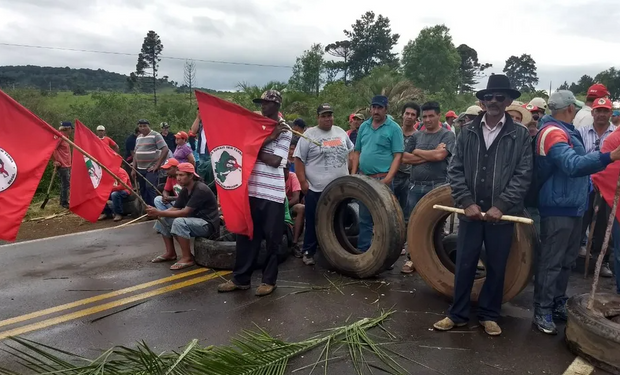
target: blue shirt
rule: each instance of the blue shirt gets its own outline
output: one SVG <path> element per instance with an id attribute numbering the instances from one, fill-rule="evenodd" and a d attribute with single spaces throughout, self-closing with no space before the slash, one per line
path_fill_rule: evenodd
<path id="1" fill-rule="evenodd" d="M 371 175 L 389 172 L 395 153 L 404 153 L 404 138 L 401 127 L 388 116 L 383 124 L 382 124 L 375 130 L 372 125 L 372 118 L 368 119 L 360 126 L 355 144 L 355 151 L 360 152 L 359 171 L 364 174 Z"/>

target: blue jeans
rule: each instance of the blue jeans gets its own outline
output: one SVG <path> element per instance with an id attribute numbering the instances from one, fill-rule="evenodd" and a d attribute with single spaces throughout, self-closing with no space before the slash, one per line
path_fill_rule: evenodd
<path id="1" fill-rule="evenodd" d="M 614 240 L 613 242 L 614 264 L 614 273 L 616 281 L 616 289 L 618 294 L 620 294 L 620 225 L 617 219 L 615 219 L 614 222 L 612 235 Z"/>
<path id="2" fill-rule="evenodd" d="M 154 200 L 154 207 L 159 210 L 166 210 L 169 208 L 173 207 L 173 204 L 169 203 L 164 203 L 163 201 L 163 197 L 161 196 L 157 196 Z"/>
<path id="3" fill-rule="evenodd" d="M 425 195 L 436 187 L 444 184 L 436 184 L 424 185 L 419 183 L 413 182 L 408 193 L 408 205 L 407 209 L 409 216 L 417 204 Z"/>
<path id="4" fill-rule="evenodd" d="M 107 215 L 112 215 L 110 214 L 119 215 L 123 215 L 123 199 L 130 195 L 130 194 L 123 190 L 119 191 L 115 191 L 110 194 L 110 199 L 112 202 L 112 209 L 106 204 L 103 212 Z"/>
<path id="5" fill-rule="evenodd" d="M 370 212 L 364 204 L 360 200 L 359 205 L 359 223 L 358 246 L 358 250 L 365 252 L 370 248 L 373 234 L 373 229 L 374 225 L 372 217 Z M 393 181 L 389 186 L 390 190 L 394 191 L 394 186 Z M 383 178 L 374 178 L 377 180 L 381 180 Z"/>
<path id="6" fill-rule="evenodd" d="M 399 202 L 404 215 L 405 223 L 406 225 L 408 222 L 411 211 L 408 208 L 408 196 L 411 184 L 410 183 L 409 175 L 399 172 L 394 179 L 393 183 L 393 187 L 394 194 Z"/>
<path id="7" fill-rule="evenodd" d="M 158 172 L 149 172 L 145 169 L 136 169 L 143 178 L 138 180 L 140 188 L 140 194 L 143 199 L 147 205 L 154 206 L 154 200 L 157 195 L 156 190 L 147 182 L 143 180 L 147 179 L 153 186 L 157 186 L 158 182 Z"/>
<path id="8" fill-rule="evenodd" d="M 71 167 L 59 167 L 57 170 L 60 180 L 61 185 L 60 198 L 60 206 L 69 206 L 70 185 L 71 171 Z"/>
<path id="9" fill-rule="evenodd" d="M 315 217 L 317 204 L 322 192 L 315 192 L 308 189 L 307 195 L 305 197 L 305 209 L 304 213 L 305 217 L 305 226 L 303 246 L 303 253 L 311 257 L 315 255 L 317 247 L 317 240 L 315 224 Z"/>
<path id="10" fill-rule="evenodd" d="M 206 221 L 200 218 L 184 217 L 179 218 L 159 218 L 166 223 L 166 225 L 162 225 L 159 220 L 155 223 L 154 228 L 165 237 L 169 237 L 176 236 L 188 239 L 192 237 L 210 237 L 213 233 L 211 225 Z"/>

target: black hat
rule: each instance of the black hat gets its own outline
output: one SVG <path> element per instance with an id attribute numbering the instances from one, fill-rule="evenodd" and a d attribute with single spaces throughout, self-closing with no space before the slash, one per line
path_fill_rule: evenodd
<path id="1" fill-rule="evenodd" d="M 320 115 L 324 113 L 332 113 L 334 112 L 331 106 L 327 103 L 322 103 L 317 109 L 317 115 Z"/>
<path id="2" fill-rule="evenodd" d="M 476 93 L 476 97 L 481 100 L 483 100 L 485 94 L 496 92 L 504 92 L 510 95 L 511 99 L 516 99 L 520 97 L 521 93 L 513 88 L 511 86 L 509 78 L 505 75 L 501 74 L 493 74 L 488 78 L 487 88 L 479 91 Z"/>

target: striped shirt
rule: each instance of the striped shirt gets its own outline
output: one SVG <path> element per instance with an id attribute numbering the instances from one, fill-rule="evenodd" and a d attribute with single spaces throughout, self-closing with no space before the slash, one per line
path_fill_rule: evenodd
<path id="1" fill-rule="evenodd" d="M 596 151 L 600 151 L 602 148 L 604 140 L 617 128 L 611 123 L 609 127 L 600 138 L 598 134 L 594 128 L 593 124 L 588 125 L 577 128 L 582 138 L 586 152 L 586 153 L 590 153 Z"/>
<path id="2" fill-rule="evenodd" d="M 281 157 L 282 159 L 279 167 L 274 168 L 257 159 L 248 182 L 248 190 L 249 196 L 276 202 L 281 203 L 285 202 L 286 195 L 284 174 L 283 170 L 287 163 L 289 148 L 292 138 L 292 133 L 287 131 L 282 133 L 273 141 L 265 145 L 260 151 Z"/>
<path id="3" fill-rule="evenodd" d="M 161 134 L 152 130 L 149 134 L 145 136 L 141 134 L 136 138 L 135 154 L 135 158 L 137 165 L 137 169 L 147 169 L 156 164 L 160 156 L 161 150 L 168 146 Z"/>

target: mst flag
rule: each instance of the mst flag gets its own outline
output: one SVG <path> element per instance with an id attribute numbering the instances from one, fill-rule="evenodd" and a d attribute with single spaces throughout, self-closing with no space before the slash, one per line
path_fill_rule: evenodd
<path id="1" fill-rule="evenodd" d="M 16 238 L 19 228 L 50 159 L 59 142 L 61 134 L 0 90 L 0 235 L 0 239 L 13 242 Z"/>
<path id="2" fill-rule="evenodd" d="M 116 179 L 101 168 L 101 166 L 74 148 L 72 159 L 72 170 L 70 184 L 70 210 L 88 221 L 95 222 L 101 214 L 108 200 Z M 110 170 L 116 175 L 121 163 L 121 157 L 112 150 L 107 144 L 103 142 L 91 131 L 76 119 L 74 143 Z"/>
<path id="3" fill-rule="evenodd" d="M 253 238 L 253 224 L 249 205 L 248 182 L 264 140 L 274 129 L 276 122 L 230 102 L 196 90 L 196 96 L 211 158 L 215 181 L 226 227 L 230 232 L 247 236 Z"/>
<path id="4" fill-rule="evenodd" d="M 594 184 L 607 204 L 612 207 L 616 191 L 617 183 L 620 173 L 620 161 L 616 161 L 608 165 L 604 171 L 591 175 L 592 180 Z M 606 138 L 601 149 L 602 153 L 611 152 L 620 146 L 620 127 Z M 616 219 L 620 222 L 620 206 L 616 213 Z"/>

